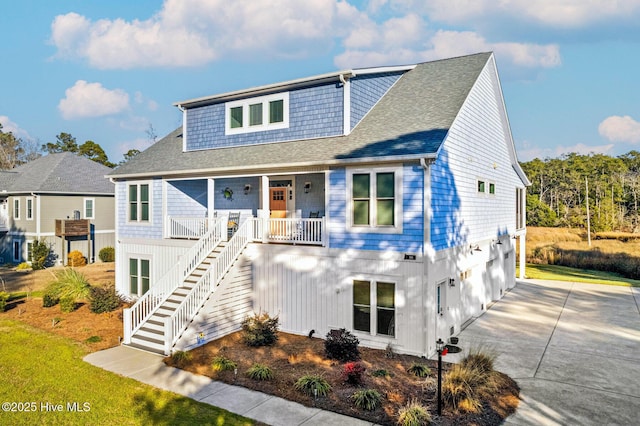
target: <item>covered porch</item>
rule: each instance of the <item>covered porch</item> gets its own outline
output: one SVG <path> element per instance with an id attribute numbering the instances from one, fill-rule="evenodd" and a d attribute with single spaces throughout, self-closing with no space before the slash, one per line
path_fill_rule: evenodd
<path id="1" fill-rule="evenodd" d="M 164 238 L 173 239 L 198 239 L 208 231 L 215 222 L 227 227 L 225 234 L 230 238 L 237 228 L 246 221 L 251 221 L 252 237 L 253 242 L 294 244 L 325 245 L 326 234 L 325 229 L 325 172 L 296 174 L 261 176 L 227 177 L 170 180 L 164 181 Z"/>

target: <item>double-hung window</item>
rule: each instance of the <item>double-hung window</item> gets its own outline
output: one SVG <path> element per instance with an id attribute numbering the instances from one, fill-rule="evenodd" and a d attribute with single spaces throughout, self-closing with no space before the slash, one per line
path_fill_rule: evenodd
<path id="1" fill-rule="evenodd" d="M 398 233 L 402 231 L 402 198 L 401 189 L 402 175 L 400 167 L 395 169 L 351 170 L 347 173 L 347 182 L 349 201 L 348 206 L 350 231 L 363 232 L 369 231 Z"/>
<path id="2" fill-rule="evenodd" d="M 17 220 L 21 219 L 20 218 L 20 199 L 16 197 L 15 199 L 14 197 L 13 210 L 13 218 Z"/>
<path id="3" fill-rule="evenodd" d="M 29 220 L 33 220 L 33 199 L 32 197 L 28 197 L 27 199 L 26 197 L 26 219 Z"/>
<path id="4" fill-rule="evenodd" d="M 150 184 L 146 183 L 140 183 L 138 184 L 128 184 L 128 220 L 132 222 L 150 222 Z"/>
<path id="5" fill-rule="evenodd" d="M 141 296 L 149 290 L 150 286 L 150 260 L 141 258 L 129 258 L 129 271 L 130 293 L 133 296 Z"/>
<path id="6" fill-rule="evenodd" d="M 289 92 L 275 94 L 225 103 L 225 120 L 226 124 L 225 129 L 225 134 L 236 134 L 252 132 L 287 128 L 289 125 Z"/>
<path id="7" fill-rule="evenodd" d="M 94 211 L 95 199 L 91 198 L 85 198 L 84 201 L 84 218 L 87 219 L 94 219 Z"/>
<path id="8" fill-rule="evenodd" d="M 382 281 L 364 280 L 353 280 L 353 330 L 369 333 L 373 335 L 381 335 L 395 337 L 395 319 L 396 315 L 395 306 L 395 283 Z"/>

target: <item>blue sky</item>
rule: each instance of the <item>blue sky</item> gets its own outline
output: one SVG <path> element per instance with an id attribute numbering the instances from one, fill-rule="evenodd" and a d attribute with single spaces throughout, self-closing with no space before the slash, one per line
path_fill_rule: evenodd
<path id="1" fill-rule="evenodd" d="M 620 154 L 640 149 L 640 0 L 347 0 L 138 0 L 134 1 L 0 0 L 0 35 L 3 63 L 0 67 L 0 124 L 23 140 L 39 144 L 53 142 L 61 131 L 72 134 L 80 145 L 88 139 L 100 144 L 116 164 L 131 147 L 142 150 L 150 145 L 150 129 L 160 138 L 181 124 L 181 115 L 173 102 L 344 69 L 412 63 L 494 50 L 519 160 L 556 157 L 566 152 Z"/>

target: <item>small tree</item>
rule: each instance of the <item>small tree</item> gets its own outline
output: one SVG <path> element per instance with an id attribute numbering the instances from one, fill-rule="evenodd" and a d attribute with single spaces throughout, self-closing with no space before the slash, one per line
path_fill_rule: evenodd
<path id="1" fill-rule="evenodd" d="M 43 240 L 34 239 L 33 243 L 31 247 L 31 262 L 33 270 L 40 270 L 50 265 L 50 261 L 51 251 L 49 244 Z"/>

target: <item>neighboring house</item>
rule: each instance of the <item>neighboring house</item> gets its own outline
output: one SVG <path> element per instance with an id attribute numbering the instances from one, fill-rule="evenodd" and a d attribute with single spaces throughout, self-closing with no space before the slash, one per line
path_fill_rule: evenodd
<path id="1" fill-rule="evenodd" d="M 163 353 L 190 348 L 238 329 L 246 314 L 260 311 L 279 316 L 282 331 L 323 336 L 333 329 L 343 327 L 353 332 L 363 345 L 419 355 L 434 354 L 436 341 L 459 333 L 462 326 L 515 285 L 517 243 L 523 265 L 525 226 L 525 188 L 529 183 L 517 160 L 493 53 L 484 53 L 414 65 L 347 70 L 176 103 L 183 113 L 183 126 L 110 173 L 116 183 L 117 235 L 116 283 L 118 291 L 138 300 L 124 315 L 124 343 Z"/>
<path id="2" fill-rule="evenodd" d="M 44 241 L 51 246 L 51 260 L 57 264 L 66 264 L 66 257 L 71 250 L 81 251 L 89 263 L 95 261 L 100 249 L 107 246 L 115 247 L 114 200 L 114 185 L 104 176 L 113 170 L 71 152 L 47 155 L 10 170 L 0 172 L 0 257 L 2 263 L 18 263 L 31 261 L 31 246 L 34 240 Z"/>

